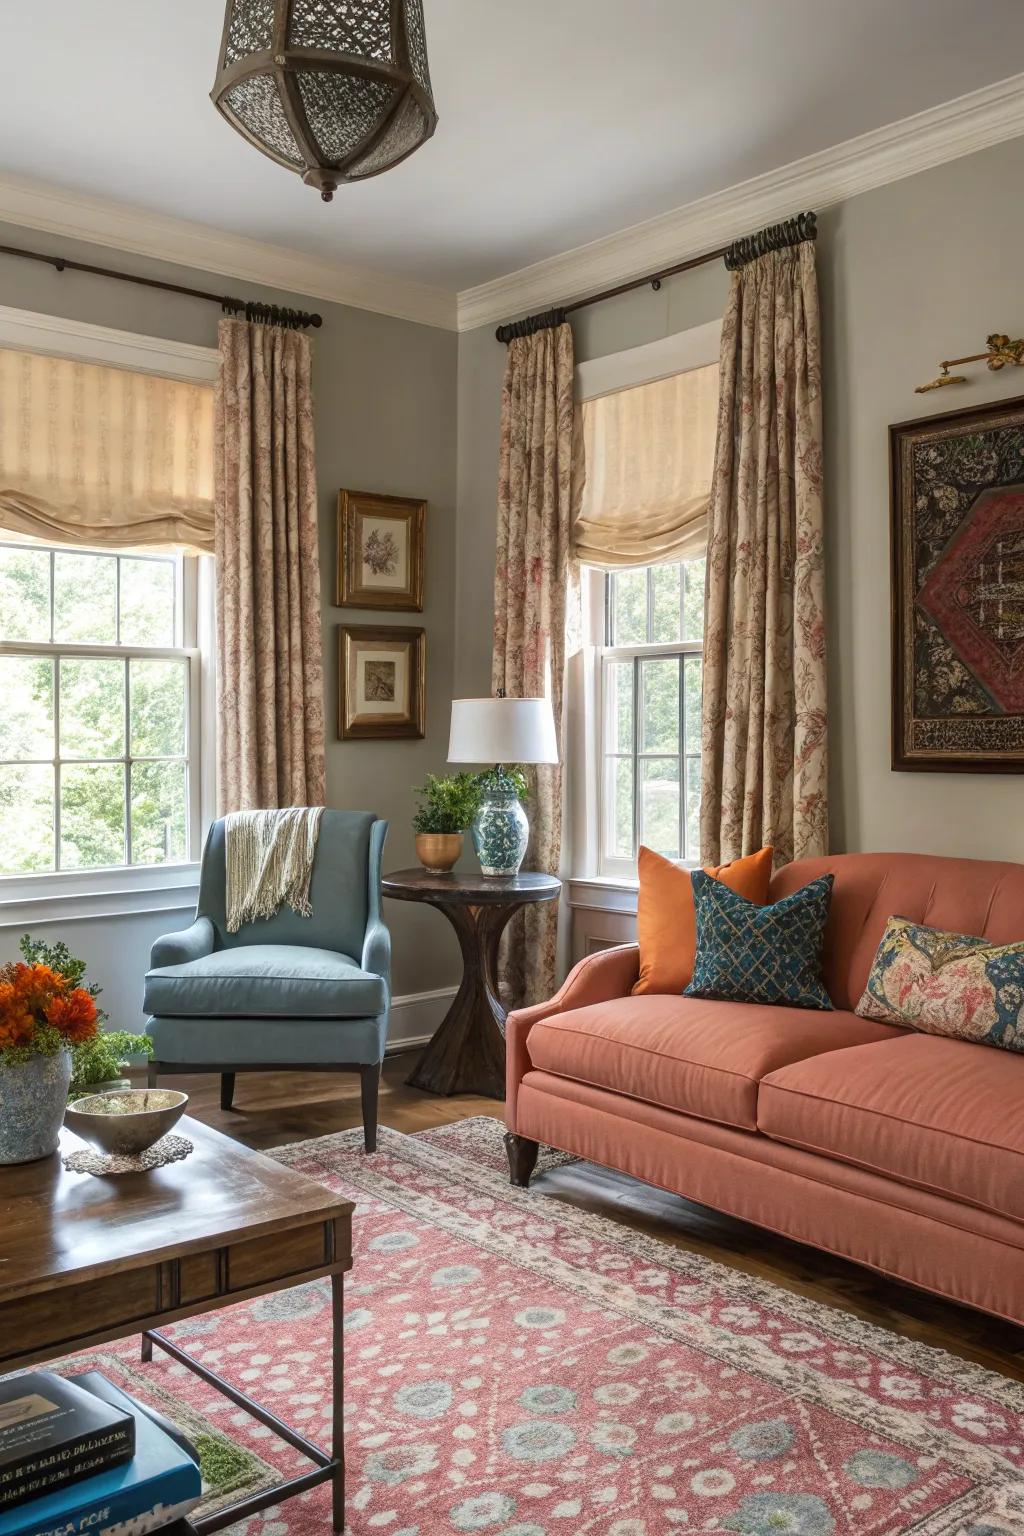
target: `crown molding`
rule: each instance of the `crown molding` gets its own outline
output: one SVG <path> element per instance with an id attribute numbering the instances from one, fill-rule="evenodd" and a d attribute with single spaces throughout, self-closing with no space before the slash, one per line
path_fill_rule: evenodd
<path id="1" fill-rule="evenodd" d="M 458 295 L 458 329 L 464 331 L 570 301 L 727 244 L 744 233 L 792 216 L 800 208 L 817 210 L 1024 134 L 1024 74 L 1020 74 L 824 150 L 611 235 L 462 292 Z"/>
<path id="2" fill-rule="evenodd" d="M 216 274 L 310 298 L 327 301 L 447 329 L 456 325 L 456 301 L 454 293 L 413 281 L 397 278 L 217 230 L 207 225 L 146 211 L 114 200 L 85 194 L 26 178 L 5 174 L 0 177 L 0 220 Z"/>

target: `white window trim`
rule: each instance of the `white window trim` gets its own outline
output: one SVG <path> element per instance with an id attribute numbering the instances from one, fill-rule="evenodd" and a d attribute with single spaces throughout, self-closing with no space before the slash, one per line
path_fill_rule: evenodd
<path id="1" fill-rule="evenodd" d="M 194 905 L 198 894 L 199 851 L 215 812 L 215 757 L 216 721 L 213 631 L 213 560 L 207 555 L 183 561 L 192 574 L 183 583 L 185 636 L 192 636 L 190 732 L 195 732 L 200 769 L 192 806 L 190 861 L 160 866 L 126 866 L 84 871 L 51 871 L 27 875 L 0 876 L 0 929 L 41 923 L 184 909 Z M 0 346 L 129 369 L 192 382 L 215 383 L 218 369 L 218 349 L 78 322 L 42 313 L 0 306 Z"/>
<path id="2" fill-rule="evenodd" d="M 604 615 L 604 572 L 589 567 L 582 572 L 582 644 L 580 653 L 570 661 L 566 677 L 568 750 L 570 757 L 568 810 L 571 835 L 569 906 L 635 913 L 638 884 L 635 874 L 602 872 L 600 843 L 602 810 L 601 787 L 602 658 L 605 652 Z M 577 403 L 719 361 L 722 320 L 717 319 L 644 345 L 580 363 L 574 369 L 574 392 Z M 702 644 L 680 642 L 674 646 L 645 648 L 645 654 L 676 653 L 683 649 L 702 651 Z M 697 861 L 680 861 L 681 867 L 698 868 Z"/>

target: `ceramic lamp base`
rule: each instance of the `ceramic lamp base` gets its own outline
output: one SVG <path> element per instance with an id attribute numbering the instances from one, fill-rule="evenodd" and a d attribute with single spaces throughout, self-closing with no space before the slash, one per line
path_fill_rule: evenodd
<path id="1" fill-rule="evenodd" d="M 485 791 L 472 826 L 472 839 L 483 875 L 490 877 L 510 877 L 518 874 L 527 848 L 530 825 L 515 790 L 499 784 Z"/>

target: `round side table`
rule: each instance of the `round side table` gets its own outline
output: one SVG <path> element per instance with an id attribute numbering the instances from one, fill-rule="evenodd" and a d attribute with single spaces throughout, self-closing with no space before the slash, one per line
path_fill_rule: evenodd
<path id="1" fill-rule="evenodd" d="M 408 1081 L 410 1085 L 443 1095 L 470 1092 L 503 1099 L 505 1091 L 505 1010 L 499 998 L 496 969 L 500 936 L 513 914 L 525 905 L 556 900 L 562 887 L 559 879 L 545 874 L 521 873 L 514 877 L 485 877 L 479 874 L 430 874 L 422 869 L 408 869 L 383 877 L 382 893 L 394 899 L 426 903 L 442 911 L 457 932 L 464 966 L 461 984 L 449 1010 Z"/>

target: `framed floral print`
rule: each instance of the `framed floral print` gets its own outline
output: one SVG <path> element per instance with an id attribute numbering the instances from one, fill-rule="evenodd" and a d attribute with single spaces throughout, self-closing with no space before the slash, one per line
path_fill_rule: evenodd
<path id="1" fill-rule="evenodd" d="M 893 769 L 901 770 L 1024 772 L 1024 397 L 890 426 L 893 613 Z"/>
<path id="2" fill-rule="evenodd" d="M 422 612 L 426 501 L 378 494 L 342 490 L 338 498 L 338 560 L 336 602 L 337 606 Z"/>
<path id="3" fill-rule="evenodd" d="M 338 625 L 339 666 L 338 738 L 345 740 L 420 738 L 424 737 L 426 686 L 425 631 L 421 628 Z"/>

